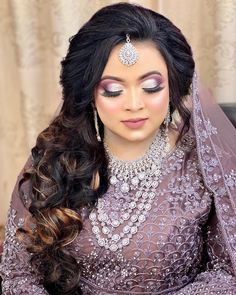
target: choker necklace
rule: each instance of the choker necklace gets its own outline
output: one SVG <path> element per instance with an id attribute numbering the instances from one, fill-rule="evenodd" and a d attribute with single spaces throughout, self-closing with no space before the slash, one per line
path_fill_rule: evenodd
<path id="1" fill-rule="evenodd" d="M 120 160 L 110 153 L 107 145 L 105 144 L 105 148 L 109 161 L 108 168 L 110 175 L 110 185 L 114 187 L 117 194 L 122 195 L 128 199 L 128 205 L 126 205 L 126 210 L 121 210 L 119 218 L 114 219 L 110 217 L 108 212 L 105 209 L 105 202 L 104 198 L 98 199 L 97 207 L 93 209 L 89 216 L 92 226 L 92 232 L 94 233 L 99 245 L 114 252 L 128 245 L 133 235 L 137 233 L 139 227 L 146 219 L 147 213 L 151 210 L 153 201 L 156 196 L 156 190 L 161 180 L 161 168 L 163 159 L 166 157 L 169 149 L 169 141 L 164 127 L 157 135 L 148 150 L 143 157 L 133 161 L 126 161 Z M 122 228 L 118 234 L 118 227 L 122 227 Z"/>

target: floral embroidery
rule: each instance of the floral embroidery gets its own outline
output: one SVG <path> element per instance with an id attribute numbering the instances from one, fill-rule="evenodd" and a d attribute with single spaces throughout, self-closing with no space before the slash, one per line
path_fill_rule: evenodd
<path id="1" fill-rule="evenodd" d="M 11 207 L 8 214 L 8 222 L 6 228 L 6 238 L 4 244 L 4 250 L 0 267 L 0 273 L 3 279 L 3 283 L 2 287 L 3 291 L 3 294 L 15 295 L 26 294 L 30 294 L 44 295 L 48 294 L 40 285 L 40 280 L 33 273 L 29 263 L 30 255 L 26 251 L 22 243 L 19 242 L 16 237 L 16 232 L 17 228 L 22 227 L 24 223 L 24 219 L 19 217 L 17 222 L 17 211 Z"/>
<path id="2" fill-rule="evenodd" d="M 226 163 L 231 161 L 231 156 L 229 152 L 220 148 L 214 141 L 214 136 L 217 135 L 217 129 L 213 126 L 208 118 L 206 118 L 202 111 L 202 108 L 198 93 L 197 80 L 196 75 L 193 80 L 193 86 L 194 92 L 192 96 L 193 100 L 193 109 L 194 129 L 196 133 L 197 146 L 199 157 L 199 162 L 206 186 L 214 193 L 216 206 L 219 220 L 221 227 L 223 238 L 226 241 L 228 250 L 235 270 L 236 272 L 236 237 L 234 233 L 236 232 L 236 226 L 235 217 L 236 213 L 235 206 L 235 201 L 232 200 L 236 193 L 235 178 L 235 172 L 227 171 L 227 164 L 223 167 L 221 162 L 223 158 Z M 227 214 L 224 213 L 227 207 Z"/>
<path id="3" fill-rule="evenodd" d="M 230 173 L 225 175 L 225 181 L 227 185 L 230 189 L 236 188 L 236 173 L 233 169 L 231 172 L 230 170 Z"/>
<path id="4" fill-rule="evenodd" d="M 172 295 L 179 295 L 218 294 L 235 294 L 236 286 L 235 278 L 231 275 L 232 267 L 228 253 L 228 245 L 226 245 L 222 228 L 227 226 L 230 245 L 236 246 L 230 230 L 236 226 L 231 204 L 225 196 L 225 187 L 218 185 L 225 181 L 230 189 L 235 187 L 235 172 L 231 171 L 223 178 L 217 169 L 218 163 L 216 158 L 209 157 L 212 148 L 207 144 L 205 135 L 201 137 L 201 143 L 205 152 L 200 154 L 204 159 L 199 167 L 196 145 L 193 135 L 187 134 L 182 140 L 180 145 L 174 152 L 170 153 L 165 161 L 163 169 L 163 180 L 156 192 L 156 197 L 149 215 L 127 248 L 113 253 L 100 247 L 92 233 L 89 219 L 87 217 L 86 208 L 83 208 L 84 228 L 79 236 L 69 248 L 74 254 L 81 268 L 81 286 L 84 295 L 114 295 L 118 294 L 145 295 L 157 295 L 161 294 Z M 47 293 L 40 284 L 40 278 L 33 273 L 29 263 L 30 256 L 26 251 L 23 245 L 16 240 L 16 229 L 24 224 L 24 220 L 16 210 L 10 208 L 2 264 L 0 270 L 3 280 L 3 286 L 4 294 L 10 295 L 19 294 L 29 294 L 46 295 Z M 104 198 L 108 200 L 107 209 L 117 214 L 117 207 L 125 207 L 128 200 L 120 200 L 114 193 L 114 188 L 110 187 Z M 210 213 L 213 207 L 213 201 L 212 192 L 206 189 L 200 168 L 207 174 L 207 180 L 219 198 L 213 198 L 217 204 L 217 210 L 214 214 L 215 221 Z M 220 221 L 217 215 L 221 216 Z"/>
<path id="5" fill-rule="evenodd" d="M 213 270 L 226 269 L 226 264 L 230 266 L 230 259 L 221 252 L 217 258 L 217 248 L 226 249 L 222 239 L 217 239 L 217 243 L 213 243 L 211 250 L 216 249 L 214 259 L 209 255 L 209 263 L 203 261 L 203 229 L 207 227 L 210 210 L 212 206 L 212 195 L 206 189 L 203 183 L 197 160 L 196 148 L 191 137 L 186 137 L 183 144 L 170 155 L 166 161 L 163 173 L 168 181 L 158 187 L 153 207 L 145 223 L 134 237 L 129 247 L 115 253 L 103 249 L 98 246 L 96 240 L 91 232 L 91 225 L 88 220 L 84 226 L 84 230 L 76 242 L 76 247 L 78 255 L 78 262 L 81 266 L 81 287 L 85 294 L 91 295 L 96 294 L 177 294 L 177 290 L 189 283 L 188 288 L 180 294 L 198 294 L 200 283 L 192 284 L 193 279 L 208 265 L 208 270 L 205 275 L 213 278 L 210 271 Z M 107 201 L 107 210 L 116 212 L 117 198 L 111 186 L 104 197 Z M 210 290 L 219 290 L 214 281 L 211 286 L 205 285 L 202 289 L 207 295 L 212 294 Z M 228 291 L 236 290 L 235 281 L 233 286 L 225 285 Z M 215 235 L 214 229 L 209 235 L 208 239 Z M 189 173 L 183 173 L 183 164 Z M 222 286 L 224 286 L 224 276 L 222 276 Z M 121 205 L 125 207 L 125 199 Z"/>

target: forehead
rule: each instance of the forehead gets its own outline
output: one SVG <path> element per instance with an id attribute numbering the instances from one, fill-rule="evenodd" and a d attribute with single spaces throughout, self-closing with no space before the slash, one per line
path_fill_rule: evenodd
<path id="1" fill-rule="evenodd" d="M 152 71 L 156 71 L 160 72 L 163 76 L 167 76 L 167 67 L 164 59 L 159 51 L 151 41 L 146 41 L 140 42 L 142 41 L 132 42 L 132 39 L 131 42 L 134 45 L 138 52 L 138 59 L 135 64 L 130 66 L 124 65 L 120 62 L 119 57 L 119 52 L 123 44 L 120 44 L 114 47 L 111 52 L 106 65 L 103 72 L 102 76 L 109 75 L 121 77 L 129 79 L 130 78 L 137 78 L 146 73 Z"/>

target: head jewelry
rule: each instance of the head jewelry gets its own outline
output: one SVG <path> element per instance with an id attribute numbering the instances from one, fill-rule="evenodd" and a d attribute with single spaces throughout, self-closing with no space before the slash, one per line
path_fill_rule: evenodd
<path id="1" fill-rule="evenodd" d="M 119 59 L 121 63 L 125 65 L 130 66 L 136 63 L 138 59 L 138 53 L 136 49 L 131 43 L 129 34 L 126 34 L 126 42 L 121 48 L 119 54 Z"/>

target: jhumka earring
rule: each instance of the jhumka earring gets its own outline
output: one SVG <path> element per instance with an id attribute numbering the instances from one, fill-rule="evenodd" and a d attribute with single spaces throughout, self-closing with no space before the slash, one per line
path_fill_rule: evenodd
<path id="1" fill-rule="evenodd" d="M 98 119 L 97 111 L 98 110 L 94 109 L 94 121 L 96 133 L 96 134 L 97 139 L 100 143 L 101 139 L 99 132 Z"/>
<path id="2" fill-rule="evenodd" d="M 126 34 L 126 42 L 121 48 L 119 52 L 119 59 L 121 63 L 125 65 L 130 66 L 136 63 L 138 59 L 138 53 L 136 49 L 131 43 L 129 34 Z"/>

